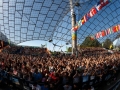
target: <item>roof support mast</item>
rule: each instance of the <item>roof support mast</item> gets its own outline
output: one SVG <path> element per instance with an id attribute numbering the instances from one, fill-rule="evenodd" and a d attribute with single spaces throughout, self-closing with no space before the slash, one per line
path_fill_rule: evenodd
<path id="1" fill-rule="evenodd" d="M 73 1 L 71 0 L 69 0 L 70 4 L 71 16 L 71 23 L 72 27 L 71 31 L 72 41 L 72 53 L 73 55 L 77 55 L 77 31 L 74 31 L 73 28 L 75 26 L 76 22 L 76 16 L 74 12 L 73 5 Z"/>

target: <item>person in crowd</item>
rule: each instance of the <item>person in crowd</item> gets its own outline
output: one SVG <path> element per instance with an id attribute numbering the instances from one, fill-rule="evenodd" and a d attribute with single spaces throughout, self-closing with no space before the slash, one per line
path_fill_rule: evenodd
<path id="1" fill-rule="evenodd" d="M 108 55 L 107 50 L 100 48 L 87 48 L 81 49 L 82 55 L 80 53 L 77 58 L 75 56 L 65 55 L 64 56 L 61 54 L 55 54 L 58 56 L 52 56 L 48 50 L 44 48 L 32 48 L 26 47 L 20 48 L 22 47 L 12 46 L 14 47 L 4 48 L 3 50 L 0 54 L 0 72 L 5 71 L 11 75 L 15 76 L 16 77 L 21 78 L 25 80 L 30 82 L 34 82 L 36 84 L 30 83 L 29 82 L 29 87 L 33 88 L 31 89 L 34 90 L 57 90 L 61 89 L 57 87 L 62 87 L 63 90 L 77 90 L 85 87 L 82 86 L 87 85 L 88 89 L 89 87 L 90 86 L 94 86 L 95 83 L 102 81 L 107 80 L 112 76 L 114 76 L 114 78 L 112 79 L 116 80 L 120 66 L 120 53 L 115 53 L 109 54 Z M 1 77 L 0 76 L 0 81 L 4 80 Z M 15 82 L 19 82 L 14 78 L 13 78 Z M 44 83 L 44 85 L 39 85 L 39 83 Z"/>

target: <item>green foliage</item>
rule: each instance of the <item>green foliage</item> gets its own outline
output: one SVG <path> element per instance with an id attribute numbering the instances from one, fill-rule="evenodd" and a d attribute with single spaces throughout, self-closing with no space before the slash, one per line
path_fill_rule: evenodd
<path id="1" fill-rule="evenodd" d="M 67 52 L 72 52 L 72 47 L 68 47 Z"/>
<path id="2" fill-rule="evenodd" d="M 90 39 L 92 38 L 88 36 L 88 38 L 87 36 L 81 45 L 83 47 L 100 47 L 101 45 L 97 39 Z"/>
<path id="3" fill-rule="evenodd" d="M 103 43 L 103 47 L 109 49 L 110 47 L 113 43 L 110 39 L 107 38 Z M 112 48 L 111 47 L 111 49 L 112 49 Z"/>

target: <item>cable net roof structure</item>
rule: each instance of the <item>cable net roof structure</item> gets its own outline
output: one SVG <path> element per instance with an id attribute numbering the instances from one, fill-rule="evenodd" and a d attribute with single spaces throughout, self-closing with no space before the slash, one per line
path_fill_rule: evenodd
<path id="1" fill-rule="evenodd" d="M 8 42 L 9 40 L 14 43 L 17 44 L 27 41 L 36 40 L 43 40 L 47 41 L 51 39 L 53 40 L 64 41 L 68 43 L 71 43 L 71 14 L 69 0 L 0 0 L 0 39 L 1 39 Z M 78 36 L 77 34 L 77 39 L 78 43 L 82 43 L 87 36 L 90 35 L 97 33 L 99 31 L 104 30 L 108 28 L 117 24 L 120 24 L 120 0 L 112 0 L 112 2 L 107 5 L 98 12 L 95 16 L 90 19 L 83 25 L 77 30 Z M 73 3 L 74 11 L 76 15 L 76 20 L 78 21 L 100 0 L 73 0 Z M 99 41 L 101 41 L 107 38 L 110 38 L 114 40 L 119 32 L 108 35 L 107 36 L 99 39 Z M 75 6 L 76 2 L 80 2 L 80 6 Z"/>

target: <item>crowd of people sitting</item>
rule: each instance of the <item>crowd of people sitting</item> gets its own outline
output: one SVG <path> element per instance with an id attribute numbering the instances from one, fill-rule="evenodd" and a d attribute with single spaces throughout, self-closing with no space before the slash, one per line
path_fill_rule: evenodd
<path id="1" fill-rule="evenodd" d="M 106 50 L 101 48 L 83 49 L 81 54 L 77 57 L 73 55 L 69 56 L 67 55 L 63 57 L 62 55 L 56 56 L 49 55 L 37 56 L 33 56 L 30 54 L 33 52 L 34 48 L 32 49 L 27 48 L 27 49 L 24 49 L 24 50 L 23 54 L 12 54 L 8 52 L 1 52 L 0 55 L 0 68 L 1 76 L 5 77 L 7 73 L 8 74 L 17 77 L 17 79 L 13 77 L 8 79 L 15 83 L 20 85 L 19 78 L 25 81 L 29 82 L 27 85 L 29 89 L 34 90 L 94 90 L 94 86 L 98 83 L 100 82 L 104 82 L 112 78 L 112 80 L 115 80 L 119 72 L 118 72 L 120 69 L 120 55 L 119 53 L 105 54 Z M 30 50 L 28 51 L 29 53 L 31 49 L 31 53 L 28 54 L 24 54 L 25 51 L 26 53 L 26 50 Z M 3 78 L 1 77 L 0 76 L 0 81 L 3 82 L 4 82 Z M 40 52 L 38 48 L 37 50 L 41 53 L 43 49 L 42 48 Z M 45 55 L 47 53 L 48 55 L 48 52 L 43 51 Z M 95 52 L 97 52 L 97 55 L 94 55 Z M 87 53 L 86 55 L 82 55 L 82 54 Z M 12 49 L 8 49 L 9 51 Z"/>

